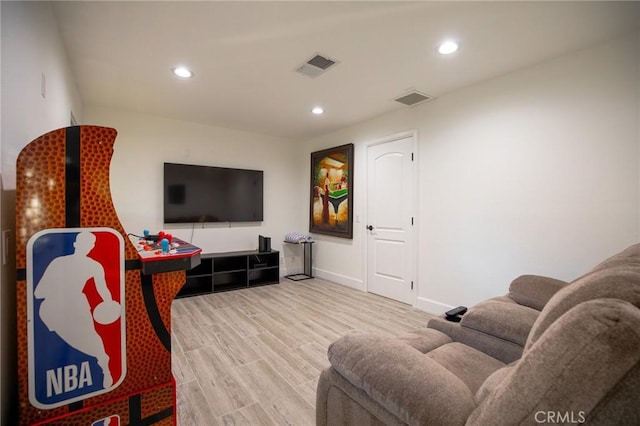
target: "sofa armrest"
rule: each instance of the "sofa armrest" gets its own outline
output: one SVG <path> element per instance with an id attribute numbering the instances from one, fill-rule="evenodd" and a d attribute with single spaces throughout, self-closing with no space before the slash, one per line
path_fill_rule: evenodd
<path id="1" fill-rule="evenodd" d="M 508 296 L 519 304 L 541 311 L 552 296 L 558 291 L 568 284 L 567 282 L 552 278 L 535 275 L 523 275 L 513 280 L 510 286 Z"/>
<path id="2" fill-rule="evenodd" d="M 409 424 L 463 424 L 476 406 L 472 392 L 458 377 L 416 349 L 399 340 L 387 338 L 369 333 L 354 333 L 346 335 L 330 345 L 328 355 L 333 368 L 350 383 L 363 391 L 371 398 L 399 419 Z"/>

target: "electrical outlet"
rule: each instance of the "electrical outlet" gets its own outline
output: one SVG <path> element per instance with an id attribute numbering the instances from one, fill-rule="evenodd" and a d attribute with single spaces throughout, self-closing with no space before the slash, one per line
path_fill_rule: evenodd
<path id="1" fill-rule="evenodd" d="M 284 263 L 284 257 L 282 254 L 280 257 L 280 264 L 283 265 Z"/>
<path id="2" fill-rule="evenodd" d="M 41 86 L 40 90 L 41 92 L 41 96 L 43 99 L 46 98 L 46 77 L 43 71 L 41 74 Z"/>

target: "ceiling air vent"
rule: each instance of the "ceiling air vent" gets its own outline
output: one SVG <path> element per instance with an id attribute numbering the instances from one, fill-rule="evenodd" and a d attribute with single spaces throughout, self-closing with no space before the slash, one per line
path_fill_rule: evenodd
<path id="1" fill-rule="evenodd" d="M 306 75 L 310 77 L 315 77 L 323 73 L 338 62 L 324 56 L 317 54 L 296 69 L 297 72 Z"/>
<path id="2" fill-rule="evenodd" d="M 398 98 L 394 99 L 395 101 L 400 103 L 406 106 L 413 106 L 418 104 L 424 102 L 428 101 L 432 99 L 432 97 L 417 91 L 412 92 L 404 95 Z"/>

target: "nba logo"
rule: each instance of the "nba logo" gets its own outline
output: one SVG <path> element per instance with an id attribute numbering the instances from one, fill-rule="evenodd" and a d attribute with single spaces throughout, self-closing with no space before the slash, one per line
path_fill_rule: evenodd
<path id="1" fill-rule="evenodd" d="M 111 391 L 123 381 L 126 374 L 124 267 L 124 241 L 119 232 L 109 228 L 67 228 L 43 230 L 32 236 L 27 243 L 27 299 L 29 398 L 34 407 L 49 409 Z"/>
<path id="2" fill-rule="evenodd" d="M 96 421 L 91 424 L 91 426 L 120 426 L 120 419 L 118 415 L 113 415 Z"/>

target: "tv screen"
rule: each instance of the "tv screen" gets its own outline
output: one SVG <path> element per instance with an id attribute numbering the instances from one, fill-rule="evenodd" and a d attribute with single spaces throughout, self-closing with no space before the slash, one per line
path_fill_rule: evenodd
<path id="1" fill-rule="evenodd" d="M 216 167 L 168 163 L 164 163 L 164 223 L 237 222 L 246 222 L 263 221 L 263 171 Z"/>

